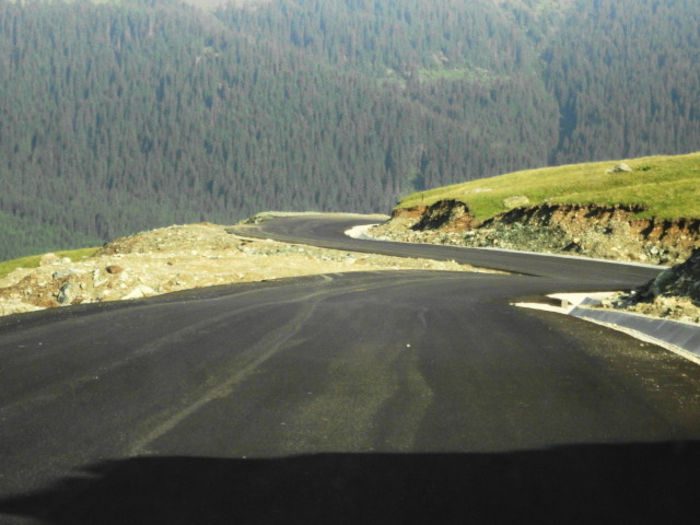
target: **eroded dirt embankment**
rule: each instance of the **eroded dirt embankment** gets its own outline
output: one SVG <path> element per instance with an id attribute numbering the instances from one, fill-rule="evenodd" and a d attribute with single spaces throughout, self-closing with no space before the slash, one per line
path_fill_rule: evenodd
<path id="1" fill-rule="evenodd" d="M 635 214 L 639 209 L 627 206 L 565 205 L 547 204 L 513 209 L 480 223 L 471 214 L 466 204 L 460 201 L 448 200 L 425 206 L 395 210 L 390 221 L 371 230 L 373 236 L 394 240 L 448 244 L 475 247 L 492 247 L 553 253 L 564 253 L 619 260 L 669 265 L 683 262 L 700 243 L 700 219 L 680 219 L 676 220 L 638 219 Z"/>

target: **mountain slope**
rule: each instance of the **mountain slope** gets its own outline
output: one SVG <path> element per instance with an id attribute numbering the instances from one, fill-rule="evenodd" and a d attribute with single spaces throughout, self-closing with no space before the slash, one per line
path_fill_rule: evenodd
<path id="1" fill-rule="evenodd" d="M 0 259 L 74 245 L 91 245 L 134 231 L 179 222 L 208 220 L 227 224 L 262 209 L 379 211 L 388 209 L 401 194 L 544 164 L 641 154 L 688 152 L 700 148 L 700 130 L 697 13 L 692 2 L 620 2 L 451 0 L 437 3 L 413 0 L 319 2 L 279 0 L 225 3 L 144 1 L 18 3 L 0 0 L 0 215 Z M 18 232 L 44 228 L 48 232 L 24 242 Z M 641 30 L 647 21 L 655 29 L 651 39 Z"/>

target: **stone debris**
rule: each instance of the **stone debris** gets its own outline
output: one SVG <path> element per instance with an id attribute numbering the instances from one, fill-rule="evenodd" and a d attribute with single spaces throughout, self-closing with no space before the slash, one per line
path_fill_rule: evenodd
<path id="1" fill-rule="evenodd" d="M 0 316 L 46 308 L 84 303 L 136 299 L 194 288 L 323 273 L 384 270 L 389 268 L 461 271 L 475 271 L 472 267 L 456 263 L 355 253 L 239 237 L 227 232 L 227 227 L 205 223 L 188 225 L 177 225 L 144 232 L 118 239 L 101 248 L 94 256 L 78 261 L 62 260 L 47 254 L 38 268 L 18 268 L 0 280 Z"/>
<path id="2" fill-rule="evenodd" d="M 523 209 L 514 209 L 486 222 L 466 228 L 454 228 L 455 224 L 449 220 L 455 213 L 448 200 L 431 206 L 395 211 L 390 221 L 367 230 L 365 234 L 383 240 L 478 247 L 492 247 L 548 253 L 572 254 L 611 259 L 659 264 L 682 263 L 663 271 L 653 280 L 628 294 L 620 293 L 604 302 L 602 306 L 694 323 L 700 323 L 700 247 L 700 220 L 694 219 L 660 223 L 653 220 L 631 220 L 632 211 L 623 207 L 610 207 L 549 205 Z M 455 209 L 459 211 L 461 224 L 469 223 L 463 217 L 466 205 L 462 204 Z M 440 211 L 440 220 L 436 220 L 436 210 Z"/>
<path id="3" fill-rule="evenodd" d="M 548 204 L 514 208 L 481 223 L 472 218 L 466 205 L 458 201 L 440 201 L 433 205 L 395 211 L 390 221 L 370 229 L 367 234 L 383 240 L 454 245 L 473 247 L 491 247 L 547 253 L 558 253 L 662 265 L 679 263 L 687 258 L 700 241 L 700 219 L 680 219 L 676 221 L 657 221 L 653 219 L 637 219 L 634 215 L 636 208 L 620 206 L 616 207 Z"/>
<path id="4" fill-rule="evenodd" d="M 55 280 L 62 279 L 69 277 L 74 273 L 72 270 L 68 269 L 61 269 L 56 271 L 51 274 L 51 278 Z"/>
<path id="5" fill-rule="evenodd" d="M 621 309 L 659 317 L 665 317 L 692 323 L 700 323 L 700 248 L 696 248 L 689 258 L 684 262 L 663 271 L 655 278 L 628 293 L 619 293 L 608 301 L 604 306 L 611 308 Z"/>
<path id="6" fill-rule="evenodd" d="M 65 282 L 61 287 L 56 297 L 58 303 L 62 305 L 68 304 L 72 303 L 75 297 L 76 292 L 76 288 L 74 284 L 70 282 Z"/>
<path id="7" fill-rule="evenodd" d="M 43 308 L 35 305 L 23 302 L 17 299 L 0 299 L 0 316 L 12 315 L 13 314 L 29 312 L 43 310 Z"/>
<path id="8" fill-rule="evenodd" d="M 132 290 L 121 298 L 123 300 L 138 299 L 151 296 L 156 295 L 156 292 L 150 287 L 142 284 L 138 285 Z"/>

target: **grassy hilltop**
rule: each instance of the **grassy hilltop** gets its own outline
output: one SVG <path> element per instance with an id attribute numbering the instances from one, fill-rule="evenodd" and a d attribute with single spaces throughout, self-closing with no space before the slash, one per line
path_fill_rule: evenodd
<path id="1" fill-rule="evenodd" d="M 620 161 L 593 162 L 521 171 L 415 193 L 405 197 L 398 203 L 398 209 L 422 205 L 430 205 L 438 201 L 452 199 L 465 202 L 476 219 L 482 221 L 508 210 L 503 201 L 512 197 L 525 196 L 529 202 L 527 206 L 542 204 L 595 204 L 603 206 L 628 205 L 639 207 L 638 217 L 663 219 L 700 218 L 700 152 L 675 156 L 652 156 Z M 631 172 L 607 172 L 622 162 L 632 168 Z"/>

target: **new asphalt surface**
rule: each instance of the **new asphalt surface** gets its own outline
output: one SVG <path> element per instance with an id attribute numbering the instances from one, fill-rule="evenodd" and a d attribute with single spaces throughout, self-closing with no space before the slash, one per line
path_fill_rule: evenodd
<path id="1" fill-rule="evenodd" d="M 649 279 L 657 271 L 636 266 L 479 250 L 360 241 L 344 237 L 342 231 L 363 219 L 300 217 L 275 220 L 241 229 L 241 233 L 351 250 L 448 259 L 515 272 L 500 274 L 406 271 L 327 275 L 204 289 L 118 304 L 85 305 L 0 319 L 0 523 L 495 523 L 686 522 L 696 505 L 697 472 L 700 465 L 700 367 L 662 349 L 599 326 L 556 314 L 513 308 L 509 303 L 554 292 L 631 288 Z"/>

